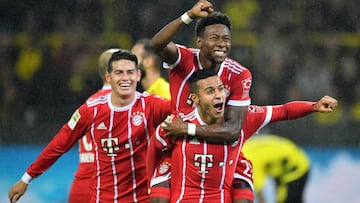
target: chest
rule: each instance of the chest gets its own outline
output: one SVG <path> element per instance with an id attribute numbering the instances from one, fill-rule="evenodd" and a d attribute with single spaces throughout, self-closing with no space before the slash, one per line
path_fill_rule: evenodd
<path id="1" fill-rule="evenodd" d="M 149 134 L 147 130 L 147 119 L 149 112 L 144 111 L 144 109 L 135 107 L 125 111 L 111 111 L 107 113 L 100 113 L 96 114 L 92 123 L 89 130 L 90 134 L 92 138 L 95 142 L 98 147 L 103 149 L 105 152 L 113 154 L 120 150 L 127 150 L 131 148 L 135 149 L 138 146 L 142 146 L 147 144 Z"/>

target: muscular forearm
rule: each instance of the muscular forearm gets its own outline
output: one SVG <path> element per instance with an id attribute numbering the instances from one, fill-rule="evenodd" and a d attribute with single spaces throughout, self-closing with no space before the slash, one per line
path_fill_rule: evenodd
<path id="1" fill-rule="evenodd" d="M 221 124 L 216 124 L 204 126 L 197 126 L 196 131 L 196 135 L 197 137 L 211 141 L 220 142 L 233 142 L 237 140 L 239 138 L 241 131 L 243 121 L 248 108 L 247 106 L 239 107 L 227 106 L 227 112 L 225 116 L 225 122 Z"/>
<path id="2" fill-rule="evenodd" d="M 202 139 L 205 139 L 209 141 L 218 142 L 230 142 L 230 143 L 235 141 L 238 140 L 240 134 L 241 128 L 241 123 L 240 125 L 231 123 L 232 122 L 227 122 L 220 125 L 215 124 L 213 125 L 197 125 L 196 130 L 196 136 Z"/>
<path id="3" fill-rule="evenodd" d="M 172 135 L 176 137 L 180 136 L 181 137 L 186 134 L 210 141 L 215 142 L 221 143 L 228 142 L 230 143 L 238 140 L 241 130 L 243 119 L 246 112 L 247 107 L 241 108 L 234 109 L 235 113 L 231 114 L 235 116 L 230 116 L 231 119 L 227 119 L 226 122 L 220 124 L 204 125 L 197 125 L 189 123 L 183 122 L 181 118 L 178 115 L 172 122 L 168 121 L 164 121 L 165 125 L 162 127 L 167 131 L 166 136 Z M 242 113 L 241 109 L 244 111 Z"/>
<path id="4" fill-rule="evenodd" d="M 185 12 L 182 16 L 177 18 L 168 24 L 162 29 L 152 38 L 153 48 L 158 51 L 160 51 L 166 47 L 185 24 L 189 24 L 190 23 L 195 19 L 199 17 L 207 17 L 213 10 L 212 4 L 210 2 L 206 1 L 200 1 L 194 5 L 191 9 Z"/>
<path id="5" fill-rule="evenodd" d="M 184 25 L 184 24 L 179 17 L 168 24 L 163 28 L 156 34 L 153 36 L 152 41 L 152 47 L 155 51 L 159 51 L 165 48 L 172 40 L 181 29 Z"/>

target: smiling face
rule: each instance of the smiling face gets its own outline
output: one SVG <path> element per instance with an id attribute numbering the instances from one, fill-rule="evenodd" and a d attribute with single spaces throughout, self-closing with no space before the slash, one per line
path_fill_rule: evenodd
<path id="1" fill-rule="evenodd" d="M 205 27 L 204 33 L 200 36 L 197 37 L 197 44 L 200 49 L 200 60 L 204 68 L 210 68 L 222 63 L 229 54 L 231 49 L 231 34 L 229 29 L 226 25 L 220 24 L 212 24 L 214 25 L 209 25 Z"/>
<path id="2" fill-rule="evenodd" d="M 211 124 L 219 122 L 222 120 L 224 113 L 226 97 L 224 89 L 222 82 L 218 76 L 212 76 L 207 78 L 199 80 L 196 83 L 197 87 L 197 91 L 191 95 L 192 100 L 193 100 L 197 107 L 202 120 L 208 124 Z"/>
<path id="3" fill-rule="evenodd" d="M 107 74 L 107 78 L 111 85 L 112 89 L 112 93 L 116 98 L 133 101 L 131 100 L 135 97 L 136 86 L 138 81 L 140 80 L 141 74 L 136 67 L 136 66 L 135 62 L 127 59 L 119 59 L 121 60 L 112 61 L 111 64 L 112 68 L 111 73 Z"/>

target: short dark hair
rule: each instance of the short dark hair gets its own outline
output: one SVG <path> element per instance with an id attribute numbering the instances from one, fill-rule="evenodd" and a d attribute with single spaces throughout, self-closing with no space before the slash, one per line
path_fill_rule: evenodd
<path id="1" fill-rule="evenodd" d="M 198 89 L 196 82 L 200 80 L 208 78 L 213 76 L 217 76 L 216 72 L 212 69 L 201 69 L 203 70 L 199 70 L 193 73 L 189 79 L 189 82 L 190 90 L 192 93 L 196 93 Z"/>
<path id="2" fill-rule="evenodd" d="M 200 18 L 196 23 L 195 28 L 196 36 L 203 36 L 204 31 L 206 26 L 217 24 L 222 24 L 228 27 L 231 32 L 231 22 L 229 17 L 224 13 L 217 11 L 215 11 L 205 18 Z"/>
<path id="3" fill-rule="evenodd" d="M 144 53 L 144 57 L 150 56 L 151 57 L 154 59 L 157 67 L 161 67 L 162 66 L 162 62 L 161 58 L 157 55 L 151 45 L 151 39 L 145 38 L 141 38 L 135 42 L 135 46 L 137 44 L 141 44 L 145 47 L 143 49 Z"/>
<path id="4" fill-rule="evenodd" d="M 117 61 L 123 59 L 124 59 L 136 62 L 135 63 L 135 67 L 137 67 L 138 61 L 136 55 L 131 52 L 127 50 L 123 50 L 121 49 L 118 51 L 113 53 L 110 58 L 108 65 L 108 72 L 110 73 L 112 70 L 112 63 L 113 61 Z"/>

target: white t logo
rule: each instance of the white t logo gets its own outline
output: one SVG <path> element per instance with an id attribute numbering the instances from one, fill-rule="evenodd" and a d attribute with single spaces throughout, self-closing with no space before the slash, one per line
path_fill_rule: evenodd
<path id="1" fill-rule="evenodd" d="M 213 165 L 213 155 L 205 154 L 195 154 L 194 161 L 194 165 L 198 167 L 200 167 L 199 173 L 208 173 L 208 170 L 207 172 L 206 167 L 212 167 Z"/>
<path id="2" fill-rule="evenodd" d="M 103 151 L 107 152 L 107 156 L 117 156 L 117 154 L 113 153 L 117 150 L 119 150 L 118 142 L 118 138 L 104 138 L 106 139 L 101 139 L 101 144 Z"/>

